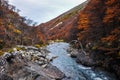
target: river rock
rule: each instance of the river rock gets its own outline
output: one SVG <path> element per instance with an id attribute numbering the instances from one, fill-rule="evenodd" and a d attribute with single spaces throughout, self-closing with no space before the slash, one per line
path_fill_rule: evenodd
<path id="1" fill-rule="evenodd" d="M 76 60 L 77 62 L 87 66 L 95 66 L 96 65 L 95 61 L 91 58 L 89 57 L 91 56 L 87 56 L 83 53 L 81 52 L 80 51 L 78 55 L 77 53 L 77 59 Z"/>
<path id="2" fill-rule="evenodd" d="M 58 67 L 52 66 L 50 63 L 49 66 L 48 64 L 44 70 L 47 75 L 52 78 L 56 80 L 60 80 L 64 78 L 65 76 L 66 75 L 57 68 Z"/>
<path id="3" fill-rule="evenodd" d="M 79 50 L 71 47 L 67 49 L 68 55 L 69 53 L 72 58 L 76 58 L 76 60 L 79 64 L 80 63 L 84 65 L 91 66 L 95 65 L 94 61 L 92 60 L 94 59 L 89 58 L 91 57 L 86 55 L 86 54 Z"/>
<path id="4" fill-rule="evenodd" d="M 13 78 L 5 74 L 0 74 L 0 80 L 13 80 Z"/>
<path id="5" fill-rule="evenodd" d="M 76 49 L 71 47 L 67 49 L 68 55 L 69 56 L 73 57 L 71 58 L 76 58 L 79 53 L 78 49 Z"/>
<path id="6" fill-rule="evenodd" d="M 48 60 L 46 56 L 49 54 L 49 50 L 48 52 L 45 48 L 38 49 L 34 47 L 31 46 L 27 47 L 23 46 L 26 48 L 23 52 L 23 50 L 15 51 L 15 50 L 11 53 L 6 52 L 3 56 L 0 57 L 1 62 L 0 63 L 1 64 L 0 67 L 0 72 L 3 74 L 0 74 L 0 80 L 51 80 L 62 79 L 64 77 L 64 73 L 61 72 L 58 68 L 54 66 L 49 63 L 50 62 L 49 59 Z"/>
<path id="7" fill-rule="evenodd" d="M 76 49 L 71 47 L 67 49 L 68 55 L 69 53 L 72 58 L 76 58 L 76 62 L 79 63 L 80 63 L 87 66 L 97 66 L 101 65 L 101 60 L 100 62 L 101 58 L 99 57 L 104 57 L 104 55 L 102 54 L 98 54 L 94 52 L 91 53 L 87 52 L 83 52 L 82 50 L 78 49 Z"/>

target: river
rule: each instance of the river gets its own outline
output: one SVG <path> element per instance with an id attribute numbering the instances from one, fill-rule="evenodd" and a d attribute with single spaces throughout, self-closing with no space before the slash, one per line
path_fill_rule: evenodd
<path id="1" fill-rule="evenodd" d="M 69 48 L 69 44 L 67 43 L 62 42 L 58 43 L 54 43 L 47 46 L 47 50 L 51 52 L 49 55 L 49 57 L 54 56 L 58 56 L 58 57 L 54 59 L 51 63 L 64 73 L 68 79 L 66 80 L 116 80 L 113 75 L 105 71 L 98 69 L 93 69 L 90 67 L 86 67 L 82 65 L 76 63 L 75 59 L 72 58 L 68 56 L 68 54 L 67 49 Z"/>

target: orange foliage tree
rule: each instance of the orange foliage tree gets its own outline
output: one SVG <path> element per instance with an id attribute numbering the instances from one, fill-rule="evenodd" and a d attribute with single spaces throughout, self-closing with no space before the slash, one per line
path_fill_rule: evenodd
<path id="1" fill-rule="evenodd" d="M 119 45 L 120 41 L 120 1 L 118 0 L 108 0 L 105 2 L 106 8 L 105 15 L 103 19 L 104 25 L 105 26 L 104 29 L 106 33 L 105 37 L 104 37 L 100 40 L 102 40 L 102 42 L 110 43 L 112 47 L 114 44 L 114 47 L 117 47 L 115 48 L 119 47 L 120 43 Z"/>
<path id="2" fill-rule="evenodd" d="M 84 9 L 80 12 L 78 26 L 79 31 L 78 35 L 78 39 L 84 42 L 85 43 L 87 43 L 93 41 L 93 42 L 98 40 L 98 38 L 99 40 L 102 34 L 103 36 L 103 30 L 102 32 L 103 26 L 103 22 L 102 22 L 104 11 L 104 6 L 103 1 L 99 0 L 91 0 Z"/>
<path id="3" fill-rule="evenodd" d="M 95 43 L 100 42 L 106 45 L 107 44 L 112 44 L 108 46 L 110 47 L 109 48 L 114 46 L 114 48 L 120 47 L 118 46 L 120 45 L 116 43 L 120 43 L 120 1 L 118 0 L 90 0 L 86 7 L 81 11 L 79 16 L 79 20 L 78 25 L 79 23 L 78 30 L 79 28 L 78 39 L 80 40 L 84 43 L 93 42 Z"/>

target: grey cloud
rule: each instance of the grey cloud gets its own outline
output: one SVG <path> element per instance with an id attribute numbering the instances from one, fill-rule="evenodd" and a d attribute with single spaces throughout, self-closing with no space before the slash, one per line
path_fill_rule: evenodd
<path id="1" fill-rule="evenodd" d="M 85 1 L 86 0 L 63 0 L 65 1 L 59 0 L 9 0 L 10 3 L 14 5 L 19 9 L 21 10 L 21 13 L 19 13 L 23 16 L 27 16 L 35 21 L 37 21 L 39 23 L 45 22 L 51 19 L 56 17 L 57 16 L 58 16 L 68 10 L 81 3 Z"/>

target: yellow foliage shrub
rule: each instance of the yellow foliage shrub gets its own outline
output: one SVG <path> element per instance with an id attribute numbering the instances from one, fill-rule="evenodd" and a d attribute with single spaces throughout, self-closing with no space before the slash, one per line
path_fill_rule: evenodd
<path id="1" fill-rule="evenodd" d="M 36 48 L 40 48 L 41 46 L 38 44 L 35 45 Z"/>
<path id="2" fill-rule="evenodd" d="M 22 49 L 20 47 L 16 47 L 17 51 L 20 51 Z"/>
<path id="3" fill-rule="evenodd" d="M 21 34 L 23 32 L 19 31 L 21 30 L 15 29 L 13 31 L 18 34 Z"/>
<path id="4" fill-rule="evenodd" d="M 16 47 L 17 51 L 24 50 L 25 50 L 25 47 Z"/>
<path id="5" fill-rule="evenodd" d="M 0 52 L 0 56 L 4 54 L 4 53 L 1 49 Z"/>
<path id="6" fill-rule="evenodd" d="M 8 51 L 10 53 L 12 53 L 14 51 L 11 47 Z"/>

